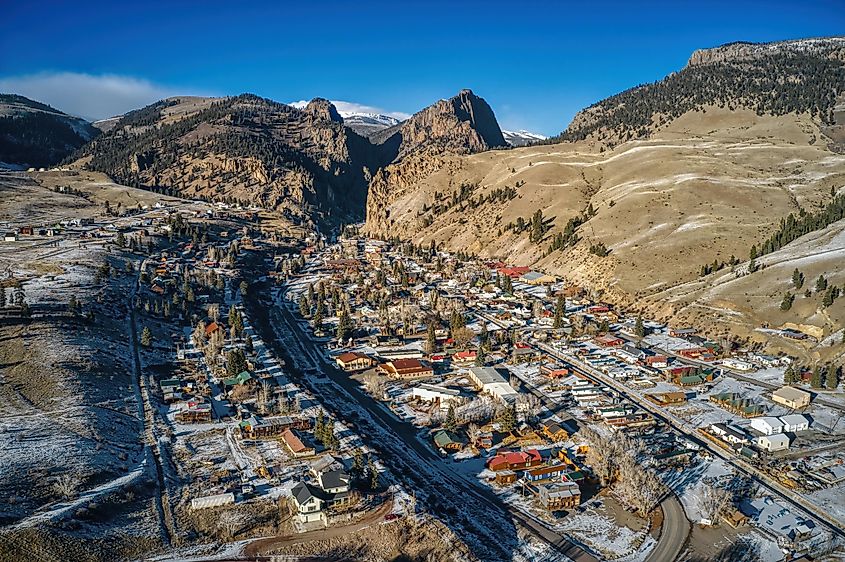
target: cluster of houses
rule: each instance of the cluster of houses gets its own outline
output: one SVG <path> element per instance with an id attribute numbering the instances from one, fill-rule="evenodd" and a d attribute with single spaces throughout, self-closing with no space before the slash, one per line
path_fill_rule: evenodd
<path id="1" fill-rule="evenodd" d="M 807 416 L 800 414 L 789 414 L 780 417 L 766 416 L 754 417 L 747 426 L 740 427 L 734 424 L 724 422 L 712 423 L 706 431 L 711 435 L 716 437 L 743 454 L 749 455 L 747 447 L 752 445 L 761 451 L 771 453 L 788 450 L 791 440 L 788 434 L 800 433 L 809 429 L 810 421 Z"/>

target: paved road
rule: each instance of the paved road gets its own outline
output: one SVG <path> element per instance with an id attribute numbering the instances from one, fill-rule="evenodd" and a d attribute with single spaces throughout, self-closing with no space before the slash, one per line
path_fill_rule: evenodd
<path id="1" fill-rule="evenodd" d="M 703 438 L 690 428 L 688 423 L 638 395 L 617 381 L 606 376 L 598 370 L 574 357 L 563 354 L 546 344 L 538 344 L 539 348 L 571 365 L 594 381 L 612 388 L 619 394 L 652 414 L 657 419 L 667 424 L 690 440 L 726 462 L 739 472 L 750 477 L 774 495 L 804 510 L 807 514 L 823 523 L 827 528 L 840 537 L 845 537 L 845 525 L 835 515 L 821 510 L 805 498 L 780 484 L 751 464 Z"/>
<path id="2" fill-rule="evenodd" d="M 486 544 L 492 548 L 497 548 L 509 559 L 511 553 L 497 544 L 497 539 L 507 541 L 515 538 L 516 532 L 512 524 L 518 525 L 553 547 L 557 553 L 577 562 L 597 562 L 596 558 L 580 545 L 557 533 L 531 517 L 505 504 L 496 494 L 473 479 L 466 478 L 456 473 L 428 446 L 417 439 L 417 428 L 399 419 L 362 390 L 348 375 L 327 362 L 320 345 L 303 332 L 302 326 L 284 304 L 270 309 L 272 329 L 284 330 L 293 336 L 295 343 L 313 365 L 320 364 L 320 370 L 336 384 L 320 386 L 315 392 L 325 392 L 332 387 L 343 390 L 333 393 L 338 400 L 353 401 L 349 409 L 356 409 L 361 405 L 385 434 L 379 437 L 377 445 L 381 448 L 393 449 L 392 461 L 400 464 L 403 474 L 411 478 L 417 486 L 423 486 L 435 496 L 446 494 L 453 495 L 455 490 L 461 490 L 464 497 L 456 498 L 459 505 L 466 506 L 467 496 L 471 496 L 477 507 L 483 507 L 484 525 L 479 526 L 469 518 L 465 518 L 463 524 L 473 526 L 476 535 L 486 540 Z M 289 357 L 289 350 L 283 350 L 278 344 L 278 338 L 268 340 L 275 344 L 278 351 Z M 492 533 L 486 526 L 498 526 L 499 530 Z M 496 536 L 500 532 L 506 532 L 512 536 Z M 255 322 L 256 327 L 260 329 L 260 322 Z M 432 471 L 437 476 L 432 480 Z M 501 526 L 511 521 L 510 525 Z"/>
<path id="3" fill-rule="evenodd" d="M 663 562 L 676 560 L 680 554 L 690 533 L 691 527 L 681 504 L 674 493 L 668 495 L 660 504 L 663 512 L 663 521 L 658 543 L 645 559 L 646 562 Z"/>
<path id="4" fill-rule="evenodd" d="M 676 494 L 673 492 L 666 495 L 660 503 L 664 516 L 663 524 L 657 544 L 645 560 L 648 562 L 663 562 L 675 560 L 685 545 L 691 529 L 690 523 Z M 557 412 L 563 419 L 572 418 L 567 412 L 558 412 L 559 406 L 550 398 L 527 379 L 523 379 L 517 375 L 526 388 L 541 400 L 544 405 L 551 411 Z M 496 319 L 474 310 L 476 315 L 497 325 L 501 325 Z"/>

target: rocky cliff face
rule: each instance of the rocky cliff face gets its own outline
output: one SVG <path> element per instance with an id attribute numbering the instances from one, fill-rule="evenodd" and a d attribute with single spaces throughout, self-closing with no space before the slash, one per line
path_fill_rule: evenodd
<path id="1" fill-rule="evenodd" d="M 450 156 L 471 154 L 507 145 L 493 111 L 484 99 L 477 96 L 470 90 L 464 89 L 451 99 L 441 100 L 417 113 L 397 126 L 386 129 L 371 137 L 379 147 L 379 155 L 382 161 L 391 163 L 375 175 L 370 185 L 367 203 L 367 227 L 370 232 L 382 234 L 389 232 L 392 221 L 386 208 L 421 180 L 446 166 Z"/>
<path id="2" fill-rule="evenodd" d="M 790 53 L 798 53 L 802 52 L 807 54 L 820 53 L 828 55 L 840 56 L 845 48 L 845 37 L 833 37 L 829 38 L 807 39 L 760 44 L 744 42 L 735 42 L 712 48 L 695 50 L 688 61 L 688 66 L 745 61 L 756 59 L 765 56 L 775 56 Z"/>
<path id="3" fill-rule="evenodd" d="M 78 153 L 80 165 L 106 173 L 122 183 L 159 189 L 177 195 L 239 202 L 276 210 L 307 219 L 321 218 L 331 222 L 359 219 L 363 214 L 370 174 L 379 165 L 370 142 L 343 126 L 342 119 L 332 104 L 324 99 L 315 99 L 302 110 L 251 95 L 247 94 L 226 99 L 178 98 L 162 101 L 122 117 L 111 129 Z"/>

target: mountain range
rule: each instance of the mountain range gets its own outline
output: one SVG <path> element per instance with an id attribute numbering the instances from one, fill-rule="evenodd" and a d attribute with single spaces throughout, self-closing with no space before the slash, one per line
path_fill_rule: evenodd
<path id="1" fill-rule="evenodd" d="M 664 320 L 711 325 L 714 336 L 737 335 L 753 340 L 760 338 L 759 325 L 813 325 L 828 335 L 845 326 L 845 306 L 839 301 L 825 308 L 814 293 L 797 300 L 791 310 L 780 310 L 781 296 L 790 290 L 787 269 L 802 268 L 808 277 L 828 274 L 834 283 L 845 283 L 842 220 L 819 220 L 799 239 L 782 234 L 786 217 L 838 216 L 834 209 L 845 178 L 845 38 L 828 38 L 764 44 L 736 43 L 694 52 L 685 67 L 657 82 L 634 87 L 584 108 L 556 137 L 502 131 L 488 102 L 466 89 L 403 120 L 377 113 L 339 112 L 331 102 L 318 98 L 295 107 L 249 94 L 224 98 L 173 97 L 93 126 L 25 98 L 4 96 L 3 130 L 0 161 L 36 164 L 64 159 L 65 165 L 106 173 L 118 182 L 180 196 L 258 205 L 306 225 L 333 225 L 366 219 L 365 231 L 373 236 L 394 237 L 542 269 L 590 289 L 599 298 L 637 308 Z M 37 119 L 40 130 L 56 132 L 42 137 L 19 133 L 25 119 Z"/>

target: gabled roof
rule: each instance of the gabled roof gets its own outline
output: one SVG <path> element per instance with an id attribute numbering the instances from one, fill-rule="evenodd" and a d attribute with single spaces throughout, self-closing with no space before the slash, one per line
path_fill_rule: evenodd
<path id="1" fill-rule="evenodd" d="M 298 505 L 303 505 L 309 501 L 312 498 L 316 499 L 318 503 L 322 503 L 322 499 L 315 494 L 307 483 L 299 482 L 292 489 L 291 493 Z"/>

